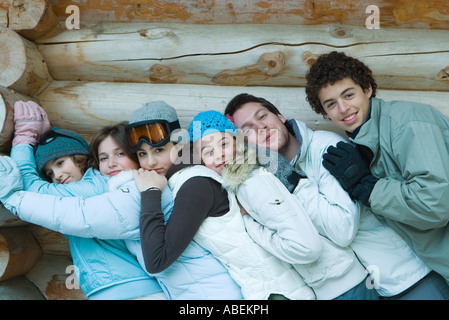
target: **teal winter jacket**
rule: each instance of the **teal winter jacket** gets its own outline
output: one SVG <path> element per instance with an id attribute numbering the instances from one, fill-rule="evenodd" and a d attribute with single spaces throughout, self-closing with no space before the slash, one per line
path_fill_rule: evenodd
<path id="1" fill-rule="evenodd" d="M 370 206 L 373 212 L 384 217 L 392 228 L 405 239 L 420 258 L 431 268 L 449 280 L 449 164 L 449 119 L 436 109 L 428 105 L 413 102 L 397 101 L 386 102 L 380 99 L 371 98 L 371 117 L 362 125 L 357 135 L 351 139 L 355 143 L 368 148 L 372 152 L 371 171 L 374 176 L 380 179 L 375 185 L 369 199 Z"/>

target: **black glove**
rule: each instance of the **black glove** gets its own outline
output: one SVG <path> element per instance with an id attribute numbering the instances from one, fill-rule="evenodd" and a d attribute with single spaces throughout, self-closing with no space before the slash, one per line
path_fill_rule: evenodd
<path id="1" fill-rule="evenodd" d="M 379 179 L 371 175 L 370 175 L 363 177 L 359 184 L 355 186 L 350 194 L 351 198 L 355 200 L 360 200 L 365 206 L 370 207 L 369 199 L 373 189 L 375 185 Z"/>
<path id="2" fill-rule="evenodd" d="M 351 195 L 353 192 L 356 185 L 365 177 L 371 174 L 368 161 L 363 156 L 356 147 L 348 143 L 341 141 L 335 147 L 331 146 L 328 148 L 327 153 L 323 155 L 323 159 L 322 164 L 340 183 L 344 190 L 346 190 Z"/>

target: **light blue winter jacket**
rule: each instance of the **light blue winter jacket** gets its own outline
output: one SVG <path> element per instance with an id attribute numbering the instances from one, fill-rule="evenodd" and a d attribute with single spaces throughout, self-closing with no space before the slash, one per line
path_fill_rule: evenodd
<path id="1" fill-rule="evenodd" d="M 123 240 L 102 240 L 95 238 L 85 238 L 72 235 L 67 235 L 69 242 L 71 254 L 79 282 L 82 290 L 89 299 L 129 299 L 160 292 L 162 291 L 156 280 L 145 272 L 139 264 L 135 256 L 130 253 Z M 96 170 L 88 169 L 81 181 L 63 185 L 45 182 L 38 176 L 32 147 L 28 145 L 18 145 L 12 148 L 11 157 L 19 166 L 24 182 L 24 190 L 66 197 L 81 196 L 86 198 L 107 192 L 108 188 L 107 182 L 108 178 L 104 177 Z M 39 223 L 39 217 L 35 215 L 32 219 L 26 220 L 32 223 Z M 37 206 L 41 210 L 46 206 Z M 56 214 L 53 219 L 58 220 Z M 54 231 L 60 231 L 55 227 Z"/>
<path id="2" fill-rule="evenodd" d="M 139 222 L 141 207 L 141 197 L 134 180 L 122 184 L 115 190 L 88 198 L 79 197 L 60 197 L 52 195 L 23 191 L 17 192 L 6 201 L 5 206 L 24 221 L 29 221 L 49 229 L 68 235 L 86 238 L 113 239 L 124 239 L 127 247 L 144 266 L 142 252 L 141 253 Z M 218 281 L 213 275 L 218 274 L 222 277 L 224 268 L 216 259 L 208 261 L 201 256 L 210 257 L 210 253 L 198 246 L 192 245 L 184 252 L 179 264 L 174 264 L 172 269 L 168 268 L 165 273 L 155 275 L 162 285 L 166 294 L 172 299 L 241 299 L 241 294 L 238 287 L 226 272 L 226 281 Z M 162 193 L 162 211 L 168 213 L 173 205 L 170 188 L 165 188 Z M 42 214 L 42 207 L 46 208 L 46 214 Z M 112 179 L 120 177 L 116 176 L 109 181 L 111 186 Z M 126 174 L 131 172 L 123 172 L 120 174 Z M 181 260 L 185 257 L 186 261 Z M 119 180 L 115 179 L 114 183 Z"/>

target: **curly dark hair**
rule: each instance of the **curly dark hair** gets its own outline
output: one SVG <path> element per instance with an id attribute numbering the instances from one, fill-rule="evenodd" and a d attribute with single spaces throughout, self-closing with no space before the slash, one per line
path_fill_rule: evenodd
<path id="1" fill-rule="evenodd" d="M 368 90 L 371 85 L 372 93 L 371 97 L 375 97 L 377 85 L 372 74 L 372 71 L 362 62 L 354 58 L 348 56 L 344 53 L 334 51 L 327 54 L 321 55 L 311 67 L 306 75 L 307 84 L 306 89 L 307 100 L 315 112 L 319 114 L 326 115 L 326 113 L 318 97 L 319 90 L 324 87 L 330 84 L 331 85 L 345 78 L 350 78 L 364 90 Z"/>

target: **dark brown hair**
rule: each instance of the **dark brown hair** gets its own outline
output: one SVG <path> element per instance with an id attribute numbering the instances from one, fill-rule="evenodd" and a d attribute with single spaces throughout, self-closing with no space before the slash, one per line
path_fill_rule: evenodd
<path id="1" fill-rule="evenodd" d="M 126 140 L 127 138 L 125 128 L 128 123 L 127 120 L 119 123 L 106 126 L 99 130 L 92 139 L 89 145 L 89 165 L 99 170 L 99 163 L 98 150 L 100 143 L 110 135 L 126 155 L 128 157 L 137 163 L 139 163 L 136 154 L 131 152 L 128 148 Z"/>
<path id="2" fill-rule="evenodd" d="M 245 93 L 243 93 L 236 96 L 228 103 L 224 113 L 225 115 L 229 115 L 232 117 L 235 112 L 243 105 L 247 103 L 253 102 L 261 104 L 263 106 L 271 112 L 277 115 L 282 113 L 270 102 L 267 100 L 263 98 L 258 97 Z"/>
<path id="3" fill-rule="evenodd" d="M 306 75 L 307 84 L 306 89 L 307 99 L 313 110 L 318 114 L 327 115 L 318 97 L 318 93 L 322 88 L 335 83 L 345 78 L 350 78 L 365 91 L 372 87 L 372 93 L 371 97 L 375 97 L 377 85 L 372 74 L 372 71 L 362 62 L 354 58 L 347 56 L 346 53 L 333 51 L 328 54 L 321 55 L 311 67 Z"/>

